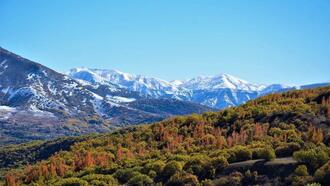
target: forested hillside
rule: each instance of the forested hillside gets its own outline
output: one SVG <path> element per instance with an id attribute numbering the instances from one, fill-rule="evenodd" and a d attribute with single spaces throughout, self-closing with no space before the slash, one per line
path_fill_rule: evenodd
<path id="1" fill-rule="evenodd" d="M 122 184 L 133 185 L 182 185 L 186 184 L 195 185 L 255 185 L 259 184 L 296 185 L 319 184 L 330 185 L 330 163 L 329 159 L 330 151 L 329 145 L 330 141 L 330 87 L 320 88 L 268 95 L 247 103 L 241 106 L 229 108 L 218 112 L 210 112 L 199 115 L 176 117 L 149 125 L 144 125 L 123 129 L 113 133 L 98 135 L 74 144 L 69 151 L 60 151 L 48 158 L 35 164 L 8 171 L 3 178 L 3 183 L 11 186 L 24 184 L 33 185 L 114 185 Z M 260 171 L 260 166 L 266 167 L 268 171 Z"/>

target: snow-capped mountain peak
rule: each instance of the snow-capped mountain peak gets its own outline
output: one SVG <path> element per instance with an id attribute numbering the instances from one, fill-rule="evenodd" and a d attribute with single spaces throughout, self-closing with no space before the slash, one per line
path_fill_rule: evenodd
<path id="1" fill-rule="evenodd" d="M 171 95 L 176 92 L 180 91 L 181 88 L 176 85 L 166 81 L 158 78 L 148 77 L 141 75 L 136 75 L 122 72 L 118 70 L 106 70 L 96 69 L 78 68 L 70 70 L 68 75 L 73 78 L 82 80 L 87 81 L 91 83 L 99 83 L 103 84 L 106 83 L 110 83 L 115 84 L 122 88 L 125 88 L 131 91 L 136 91 L 141 93 L 141 94 L 158 98 L 165 95 Z"/>
<path id="2" fill-rule="evenodd" d="M 182 85 L 184 87 L 189 89 L 198 90 L 208 90 L 225 89 L 242 90 L 251 91 L 255 91 L 259 89 L 260 88 L 259 86 L 238 78 L 228 74 L 219 74 L 221 75 L 213 76 L 200 76 L 189 80 Z"/>
<path id="3" fill-rule="evenodd" d="M 117 85 L 117 86 L 128 90 L 137 92 L 143 96 L 149 96 L 153 98 L 173 98 L 186 101 L 190 101 L 216 108 L 224 108 L 230 106 L 236 106 L 246 102 L 259 96 L 271 93 L 284 91 L 298 88 L 279 84 L 263 85 L 265 84 L 255 84 L 228 74 L 223 73 L 215 76 L 200 76 L 184 81 L 178 80 L 168 81 L 157 78 L 131 74 L 119 71 L 120 70 L 106 70 L 81 68 L 71 70 L 69 74 L 72 77 L 78 80 L 83 80 L 91 83 L 112 84 Z"/>

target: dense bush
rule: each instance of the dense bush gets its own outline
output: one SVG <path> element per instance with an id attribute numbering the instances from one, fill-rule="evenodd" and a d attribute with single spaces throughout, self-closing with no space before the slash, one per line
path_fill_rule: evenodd
<path id="1" fill-rule="evenodd" d="M 275 149 L 275 153 L 277 157 L 287 157 L 292 156 L 295 151 L 298 151 L 301 147 L 298 143 L 294 143 L 292 142 L 290 143 L 284 144 L 279 146 Z"/>
<path id="2" fill-rule="evenodd" d="M 294 173 L 298 176 L 308 176 L 309 175 L 307 167 L 304 165 L 300 165 L 295 169 Z"/>
<path id="3" fill-rule="evenodd" d="M 117 170 L 114 174 L 114 177 L 119 180 L 120 183 L 125 183 L 129 181 L 130 179 L 138 175 L 139 175 L 141 174 L 137 171 L 131 168 L 126 168 L 128 169 L 121 169 Z"/>
<path id="4" fill-rule="evenodd" d="M 188 160 L 184 166 L 184 170 L 187 172 L 191 173 L 194 175 L 195 175 L 201 180 L 209 178 L 213 178 L 215 175 L 215 169 L 212 165 L 211 159 L 207 156 L 204 156 L 200 155 L 198 156 L 194 156 L 189 160 Z"/>
<path id="5" fill-rule="evenodd" d="M 128 181 L 128 185 L 136 186 L 151 185 L 153 182 L 153 180 L 149 177 L 146 175 L 140 174 L 138 175 L 137 175 L 133 177 Z"/>
<path id="6" fill-rule="evenodd" d="M 253 158 L 256 159 L 264 159 L 268 161 L 275 159 L 276 157 L 274 149 L 270 147 L 266 147 L 264 148 L 258 148 L 253 150 Z"/>
<path id="7" fill-rule="evenodd" d="M 298 161 L 305 164 L 310 168 L 313 170 L 315 170 L 320 167 L 327 162 L 329 158 L 328 154 L 324 150 L 318 149 L 307 149 L 309 150 L 304 150 L 298 151 L 294 153 L 294 158 Z"/>
<path id="8" fill-rule="evenodd" d="M 166 186 L 175 186 L 192 185 L 198 185 L 199 183 L 197 176 L 187 173 L 182 172 L 174 174 L 166 184 Z"/>
<path id="9" fill-rule="evenodd" d="M 73 177 L 71 178 L 66 178 L 61 180 L 56 183 L 55 182 L 55 186 L 87 186 L 89 185 L 88 182 L 79 178 L 75 178 Z"/>
<path id="10" fill-rule="evenodd" d="M 228 161 L 232 163 L 232 162 L 236 162 L 249 160 L 252 159 L 252 151 L 249 149 L 245 147 L 241 146 L 235 146 L 234 148 L 230 149 L 227 151 L 230 156 L 228 159 Z"/>
<path id="11" fill-rule="evenodd" d="M 181 171 L 182 169 L 182 164 L 179 162 L 175 161 L 171 161 L 167 163 L 164 168 L 161 174 L 163 180 L 167 180 L 173 175 L 176 173 Z"/>
<path id="12" fill-rule="evenodd" d="M 118 184 L 116 180 L 110 175 L 95 174 L 91 174 L 89 175 L 83 176 L 82 179 L 85 180 L 90 183 L 96 180 L 97 181 L 99 181 L 105 183 L 107 185 L 116 185 Z"/>
<path id="13" fill-rule="evenodd" d="M 212 165 L 215 169 L 215 173 L 218 174 L 222 172 L 229 164 L 226 158 L 222 156 L 218 156 L 220 157 L 216 157 L 211 160 Z"/>

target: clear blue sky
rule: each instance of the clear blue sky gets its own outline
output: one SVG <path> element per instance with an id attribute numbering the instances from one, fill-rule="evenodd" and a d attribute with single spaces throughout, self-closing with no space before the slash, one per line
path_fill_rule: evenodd
<path id="1" fill-rule="evenodd" d="M 220 0 L 152 0 L 148 1 L 122 0 L 115 1 L 105 0 L 92 1 L 88 0 L 27 0 L 0 0 L 0 46 L 59 71 L 66 71 L 73 67 L 112 68 L 131 73 L 154 76 L 168 80 L 177 79 L 185 79 L 200 75 L 214 75 L 222 73 L 228 73 L 256 83 L 274 83 L 301 84 L 330 81 L 330 0 L 247 0 L 243 1 L 233 0 L 224 1 Z"/>

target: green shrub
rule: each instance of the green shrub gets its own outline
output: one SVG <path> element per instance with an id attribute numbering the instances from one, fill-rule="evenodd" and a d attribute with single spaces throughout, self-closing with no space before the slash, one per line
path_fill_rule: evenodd
<path id="1" fill-rule="evenodd" d="M 292 156 L 294 152 L 300 149 L 302 147 L 297 143 L 290 143 L 283 145 L 279 146 L 275 149 L 275 153 L 277 157 L 287 157 Z"/>
<path id="2" fill-rule="evenodd" d="M 215 169 L 215 173 L 218 174 L 224 170 L 224 168 L 226 168 L 229 164 L 227 160 L 227 159 L 222 156 L 218 156 L 220 157 L 213 158 L 211 161 L 212 165 Z"/>
<path id="3" fill-rule="evenodd" d="M 179 173 L 174 174 L 166 184 L 166 186 L 175 186 L 192 185 L 198 185 L 199 183 L 197 176 L 193 175 L 194 174 L 184 173 L 181 172 Z"/>
<path id="4" fill-rule="evenodd" d="M 162 179 L 165 180 L 169 179 L 170 177 L 176 173 L 181 171 L 182 170 L 182 166 L 181 163 L 180 163 L 176 161 L 171 161 L 167 163 L 164 168 L 161 174 Z"/>
<path id="5" fill-rule="evenodd" d="M 305 164 L 310 168 L 313 170 L 315 170 L 325 164 L 329 158 L 327 153 L 324 151 L 320 149 L 321 150 L 314 149 L 310 149 L 308 150 L 304 150 L 298 151 L 294 153 L 294 157 L 297 161 Z"/>
<path id="6" fill-rule="evenodd" d="M 116 180 L 110 175 L 93 174 L 92 174 L 88 175 L 85 176 L 81 178 L 89 182 L 92 182 L 94 180 L 102 181 L 107 184 L 110 185 L 114 185 L 118 184 L 117 181 L 118 180 Z"/>
<path id="7" fill-rule="evenodd" d="M 228 160 L 230 163 L 244 161 L 252 159 L 252 151 L 249 149 L 245 147 L 241 146 L 236 146 L 233 148 L 228 150 L 228 154 L 231 156 L 228 158 Z"/>
<path id="8" fill-rule="evenodd" d="M 128 182 L 130 179 L 136 176 L 141 174 L 141 173 L 137 171 L 130 168 L 126 169 L 120 169 L 118 170 L 114 173 L 114 177 L 118 179 L 120 181 L 118 182 L 124 183 Z"/>
<path id="9" fill-rule="evenodd" d="M 89 185 L 88 182 L 79 178 L 71 177 L 72 178 L 68 178 L 62 179 L 54 184 L 56 185 L 54 186 L 87 186 Z"/>
<path id="10" fill-rule="evenodd" d="M 149 177 L 146 175 L 141 174 L 137 175 L 133 177 L 128 181 L 128 185 L 134 186 L 138 186 L 151 185 L 153 182 L 153 180 Z"/>
<path id="11" fill-rule="evenodd" d="M 147 174 L 151 171 L 153 171 L 157 173 L 157 174 L 161 173 L 164 167 L 165 167 L 165 163 L 163 161 L 159 160 L 157 161 L 156 161 L 148 163 L 143 167 L 142 172 L 146 174 Z"/>
<path id="12" fill-rule="evenodd" d="M 274 149 L 270 147 L 266 147 L 264 148 L 258 148 L 253 150 L 253 158 L 256 159 L 264 159 L 268 161 L 275 159 L 276 157 Z"/>
<path id="13" fill-rule="evenodd" d="M 294 173 L 298 176 L 308 176 L 309 175 L 307 167 L 304 165 L 300 165 L 295 169 Z"/>
<path id="14" fill-rule="evenodd" d="M 204 155 L 193 156 L 188 162 L 187 161 L 184 167 L 184 170 L 197 176 L 201 180 L 208 178 L 213 178 L 215 175 L 215 169 L 212 165 L 211 159 L 208 156 Z"/>
<path id="15" fill-rule="evenodd" d="M 98 180 L 92 180 L 90 183 L 90 185 L 95 186 L 108 186 L 110 185 L 106 183 L 106 182 Z"/>

